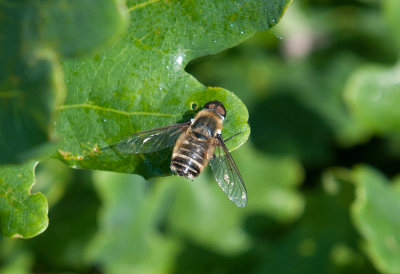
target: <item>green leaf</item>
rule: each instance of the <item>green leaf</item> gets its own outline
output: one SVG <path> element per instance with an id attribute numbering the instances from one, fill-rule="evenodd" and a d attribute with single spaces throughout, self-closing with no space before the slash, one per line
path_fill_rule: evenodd
<path id="1" fill-rule="evenodd" d="M 54 107 L 61 104 L 65 96 L 65 87 L 63 81 L 63 75 L 59 62 L 59 56 L 77 56 L 95 49 L 117 37 L 124 25 L 124 19 L 121 15 L 117 1 L 107 0 L 96 1 L 92 0 L 75 0 L 71 1 L 63 0 L 48 1 L 0 1 L 0 63 L 0 129 L 0 164 L 17 162 L 21 162 L 48 149 L 49 143 L 52 137 Z"/>
<path id="2" fill-rule="evenodd" d="M 290 0 L 254 1 L 246 3 L 234 3 L 227 1 L 205 1 L 171 2 L 148 1 L 139 4 L 132 0 L 127 3 L 131 17 L 131 22 L 128 30 L 114 47 L 85 60 L 68 61 L 64 62 L 68 87 L 68 94 L 65 105 L 59 108 L 60 114 L 57 123 L 57 132 L 61 141 L 57 157 L 73 167 L 108 170 L 140 174 L 146 177 L 169 174 L 169 163 L 171 154 L 169 150 L 145 155 L 125 155 L 111 149 L 103 151 L 99 149 L 116 143 L 123 138 L 135 132 L 185 121 L 193 117 L 194 109 L 198 110 L 208 101 L 217 99 L 225 103 L 227 111 L 227 121 L 222 133 L 227 138 L 239 132 L 242 133 L 229 142 L 228 146 L 232 150 L 238 147 L 246 141 L 250 131 L 247 123 L 248 115 L 246 107 L 235 95 L 224 89 L 205 87 L 184 71 L 185 65 L 194 58 L 217 52 L 237 44 L 249 37 L 259 30 L 267 29 L 278 22 Z"/>
<path id="3" fill-rule="evenodd" d="M 347 84 L 345 92 L 345 99 L 353 115 L 360 125 L 371 134 L 373 133 L 400 136 L 400 108 L 397 107 L 400 103 L 400 83 L 397 78 L 400 72 L 400 66 L 397 65 L 391 68 L 371 65 L 365 66 L 354 72 Z"/>
<path id="4" fill-rule="evenodd" d="M 366 241 L 365 248 L 371 260 L 379 270 L 385 273 L 397 273 L 400 268 L 400 200 L 399 181 L 395 184 L 391 184 L 383 175 L 371 167 L 365 166 L 359 166 L 354 171 L 354 179 L 356 183 L 356 199 L 353 204 L 352 209 L 352 215 L 355 225 Z"/>
<path id="5" fill-rule="evenodd" d="M 100 197 L 104 202 L 99 218 L 99 231 L 92 240 L 87 249 L 86 258 L 90 263 L 103 264 L 106 273 L 168 273 L 177 251 L 178 246 L 176 240 L 166 237 L 157 231 L 157 226 L 165 211 L 166 203 L 170 195 L 165 190 L 165 186 L 160 192 L 146 185 L 146 181 L 142 177 L 134 175 L 99 172 L 95 172 L 93 178 Z"/>
<path id="6" fill-rule="evenodd" d="M 231 93 L 221 88 L 206 88 L 184 71 L 184 66 L 193 58 L 218 51 L 236 45 L 259 30 L 268 28 L 277 23 L 290 0 L 260 1 L 247 4 L 217 3 L 210 1 L 194 1 L 190 3 L 145 2 L 140 4 L 128 3 L 132 17 L 130 28 L 113 47 L 91 57 L 63 61 L 68 92 L 67 103 L 59 108 L 59 115 L 54 124 L 60 141 L 57 157 L 74 167 L 134 172 L 148 176 L 169 174 L 170 151 L 143 156 L 122 155 L 113 150 L 102 151 L 98 149 L 115 143 L 124 137 L 137 131 L 187 120 L 207 102 L 216 99 L 224 102 L 228 112 L 226 125 L 222 133 L 227 138 L 237 133 L 241 133 L 227 144 L 232 151 L 246 141 L 249 135 L 248 116 L 247 109 L 239 99 Z M 65 56 L 79 55 L 97 45 L 97 41 L 104 41 L 117 34 L 123 25 L 115 2 L 96 2 L 97 10 L 89 13 L 90 17 L 85 17 L 85 11 L 93 1 L 84 2 L 78 1 L 68 2 L 47 2 L 40 6 L 27 3 L 23 10 L 21 4 L 6 7 L 23 18 L 39 20 L 38 25 L 43 24 L 41 36 L 32 38 L 39 46 L 32 49 L 31 55 L 44 52 L 53 57 L 47 66 L 57 66 L 57 59 L 53 50 L 42 51 L 40 45 L 51 45 Z M 38 83 L 46 83 L 41 77 L 48 77 L 53 85 L 44 85 L 48 93 L 38 94 L 34 85 L 29 85 L 35 98 L 45 98 L 44 104 L 49 107 L 46 115 L 39 114 L 42 124 L 41 137 L 26 147 L 24 141 L 28 135 L 31 140 L 36 140 L 35 125 L 31 120 L 27 122 L 29 133 L 20 120 L 21 116 L 8 120 L 7 113 L 1 116 L 1 125 L 5 127 L 10 123 L 19 127 L 18 136 L 6 135 L 16 144 L 30 155 L 29 148 L 46 143 L 49 123 L 54 102 L 49 93 L 59 96 L 62 85 L 59 81 L 61 74 L 57 67 L 58 75 L 55 79 L 51 73 L 44 73 L 36 69 Z M 67 25 L 64 21 L 80 23 L 79 27 Z M 12 149 L 8 153 L 19 159 L 20 155 Z M 23 113 L 30 119 L 37 117 L 28 111 Z M 22 25 L 32 27 L 32 37 L 36 34 L 34 24 Z M 55 201 L 60 190 L 54 189 Z M 10 72 L 6 71 L 4 79 L 8 79 Z M 38 9 L 43 16 L 36 18 Z M 47 216 L 40 220 L 47 223 Z M 4 187 L 13 186 L 8 182 Z M 97 22 L 102 17 L 105 22 Z M 87 32 L 83 40 L 81 34 Z M 40 107 L 35 113 L 43 111 Z M 32 234 L 22 235 L 29 238 Z M 18 18 L 13 24 L 19 24 Z M 19 104 L 18 95 L 15 102 Z M 9 108 L 13 114 L 15 109 Z M 74 44 L 74 39 L 80 40 Z"/>
<path id="7" fill-rule="evenodd" d="M 37 162 L 30 162 L 19 166 L 2 166 L 0 169 L 0 230 L 2 235 L 9 237 L 20 237 L 27 238 L 32 237 L 44 231 L 48 224 L 48 220 L 47 216 L 48 208 L 46 199 L 43 194 L 39 193 L 30 194 L 30 190 L 34 182 L 34 169 Z"/>

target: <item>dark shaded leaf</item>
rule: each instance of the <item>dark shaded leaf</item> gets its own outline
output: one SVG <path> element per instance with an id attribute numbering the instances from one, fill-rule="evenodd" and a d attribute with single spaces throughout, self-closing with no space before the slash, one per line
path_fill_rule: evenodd
<path id="1" fill-rule="evenodd" d="M 125 25 L 117 1 L 107 0 L 96 1 L 92 0 L 56 0 L 54 1 L 0 1 L 0 10 L 0 72 L 0 164 L 20 162 L 37 155 L 42 154 L 52 148 L 49 144 L 52 137 L 55 107 L 63 102 L 65 90 L 62 70 L 59 64 L 59 56 L 77 56 L 99 48 L 103 44 L 108 43 L 118 35 Z"/>

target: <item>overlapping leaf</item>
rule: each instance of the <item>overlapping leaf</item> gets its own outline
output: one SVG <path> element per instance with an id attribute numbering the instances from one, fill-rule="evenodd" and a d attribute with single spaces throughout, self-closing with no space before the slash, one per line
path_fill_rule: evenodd
<path id="1" fill-rule="evenodd" d="M 210 54 L 235 45 L 247 38 L 259 30 L 266 29 L 277 23 L 289 1 L 285 0 L 271 1 L 234 2 L 224 1 L 199 1 L 177 2 L 150 1 L 139 3 L 135 1 L 127 1 L 131 19 L 129 30 L 115 46 L 95 56 L 84 60 L 70 61 L 64 63 L 68 92 L 66 104 L 59 109 L 60 115 L 57 124 L 57 130 L 61 143 L 57 157 L 74 167 L 109 170 L 141 174 L 146 177 L 169 174 L 170 151 L 148 154 L 143 156 L 121 154 L 114 150 L 100 150 L 111 145 L 134 132 L 184 121 L 192 118 L 195 110 L 199 110 L 206 102 L 217 99 L 225 103 L 227 111 L 227 123 L 222 133 L 227 137 L 239 132 L 243 133 L 229 143 L 230 150 L 236 148 L 247 140 L 249 133 L 247 109 L 239 99 L 228 91 L 220 88 L 206 88 L 184 71 L 185 65 L 195 57 Z"/>

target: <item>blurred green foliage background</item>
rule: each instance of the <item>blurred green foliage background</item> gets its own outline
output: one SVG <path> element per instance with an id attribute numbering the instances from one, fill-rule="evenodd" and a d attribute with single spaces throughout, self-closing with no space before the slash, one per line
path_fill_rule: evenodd
<path id="1" fill-rule="evenodd" d="M 32 192 L 40 191 L 48 198 L 50 226 L 43 234 L 28 240 L 0 238 L 0 273 L 206 273 L 400 273 L 400 182 L 398 178 L 400 158 L 400 77 L 398 65 L 400 38 L 400 6 L 398 0 L 295 0 L 279 24 L 271 30 L 256 35 L 241 45 L 212 56 L 203 57 L 190 63 L 185 69 L 205 85 L 227 88 L 243 100 L 249 110 L 251 131 L 250 140 L 232 154 L 246 183 L 249 202 L 245 209 L 236 208 L 219 189 L 208 170 L 193 182 L 175 176 L 145 180 L 141 176 L 115 173 L 72 169 L 55 160 L 40 162 L 36 172 L 37 182 Z"/>

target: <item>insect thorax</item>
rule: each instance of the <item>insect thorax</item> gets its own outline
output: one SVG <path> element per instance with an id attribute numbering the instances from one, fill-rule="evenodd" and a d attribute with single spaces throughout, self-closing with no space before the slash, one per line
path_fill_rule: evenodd
<path id="1" fill-rule="evenodd" d="M 195 134 L 197 133 L 204 136 L 205 137 L 210 138 L 214 138 L 217 134 L 221 132 L 222 128 L 223 119 L 217 114 L 211 111 L 205 110 L 201 110 L 196 116 L 191 126 L 191 130 Z M 201 139 L 202 139 L 201 136 L 195 136 Z"/>

